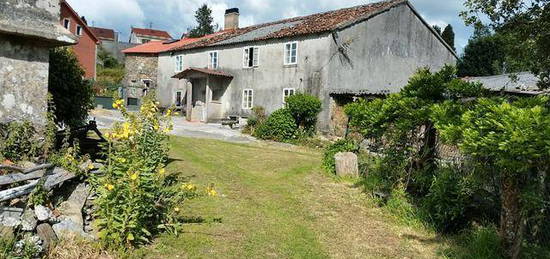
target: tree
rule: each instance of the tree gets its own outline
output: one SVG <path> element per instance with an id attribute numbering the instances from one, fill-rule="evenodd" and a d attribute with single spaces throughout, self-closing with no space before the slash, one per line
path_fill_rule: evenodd
<path id="1" fill-rule="evenodd" d="M 496 32 L 507 36 L 514 39 L 515 44 L 507 50 L 507 54 L 514 56 L 516 60 L 525 60 L 529 61 L 529 70 L 538 75 L 540 80 L 539 85 L 542 89 L 550 87 L 550 47 L 550 10 L 550 1 L 546 0 L 496 0 L 492 1 L 480 0 L 466 0 L 465 3 L 467 10 L 461 13 L 462 18 L 465 20 L 466 24 L 478 27 L 484 25 L 484 21 Z"/>
<path id="2" fill-rule="evenodd" d="M 440 36 L 442 32 L 441 27 L 438 26 L 438 25 L 434 25 L 432 26 L 435 31 L 436 31 Z"/>
<path id="3" fill-rule="evenodd" d="M 449 23 L 445 28 L 441 34 L 442 37 L 447 44 L 452 47 L 453 50 L 457 50 L 455 48 L 455 34 L 451 25 Z"/>
<path id="4" fill-rule="evenodd" d="M 93 108 L 93 91 L 91 82 L 83 79 L 84 73 L 72 49 L 68 48 L 55 48 L 50 51 L 49 58 L 50 62 L 49 73 L 48 89 L 52 96 L 54 107 L 48 107 L 54 111 L 56 124 L 64 124 L 70 127 L 75 127 L 82 126 L 85 122 L 88 115 L 88 111 Z"/>
<path id="5" fill-rule="evenodd" d="M 195 13 L 195 17 L 198 24 L 195 28 L 191 29 L 186 37 L 193 38 L 197 38 L 206 35 L 214 33 L 217 26 L 213 25 L 212 10 L 204 3 Z"/>
<path id="6" fill-rule="evenodd" d="M 474 35 L 468 42 L 461 57 L 457 63 L 458 75 L 462 77 L 467 76 L 487 76 L 499 74 L 502 70 L 501 68 L 504 63 L 505 57 L 504 41 L 497 35 L 490 35 L 486 36 L 473 34 Z"/>

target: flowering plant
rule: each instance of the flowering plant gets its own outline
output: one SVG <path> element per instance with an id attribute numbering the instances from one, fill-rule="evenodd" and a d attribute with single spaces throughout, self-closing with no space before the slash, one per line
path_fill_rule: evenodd
<path id="1" fill-rule="evenodd" d="M 105 134 L 108 141 L 106 148 L 107 151 L 105 173 L 92 178 L 98 196 L 96 200 L 97 210 L 96 225 L 99 231 L 98 236 L 107 246 L 120 247 L 130 247 L 148 242 L 157 230 L 169 228 L 177 223 L 174 217 L 175 210 L 179 210 L 182 201 L 200 195 L 196 188 L 175 188 L 171 186 L 166 173 L 165 166 L 168 155 L 167 134 L 172 128 L 170 117 L 172 113 L 170 109 L 163 117 L 159 114 L 156 102 L 151 97 L 146 97 L 138 113 L 127 112 L 122 100 L 115 101 L 113 106 L 122 112 L 125 121 L 114 125 L 112 132 Z"/>

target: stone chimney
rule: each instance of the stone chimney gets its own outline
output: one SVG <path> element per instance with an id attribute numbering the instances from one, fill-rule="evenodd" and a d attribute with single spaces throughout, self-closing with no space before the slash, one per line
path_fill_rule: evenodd
<path id="1" fill-rule="evenodd" d="M 225 30 L 232 29 L 238 29 L 239 27 L 239 9 L 237 8 L 226 9 L 225 14 L 224 28 Z"/>

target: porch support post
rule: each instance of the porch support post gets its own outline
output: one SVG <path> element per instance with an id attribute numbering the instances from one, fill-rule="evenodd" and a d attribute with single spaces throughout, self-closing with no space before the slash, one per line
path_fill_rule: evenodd
<path id="1" fill-rule="evenodd" d="M 192 117 L 192 105 L 193 107 L 192 100 L 192 84 L 191 82 L 186 80 L 186 96 L 187 100 L 186 105 L 186 119 L 187 121 L 191 121 Z"/>
<path id="2" fill-rule="evenodd" d="M 208 120 L 208 116 L 209 104 L 211 101 L 212 95 L 210 85 L 210 77 L 211 76 L 207 75 L 206 80 L 206 91 L 205 102 L 204 117 L 203 115 L 204 122 L 207 122 Z"/>

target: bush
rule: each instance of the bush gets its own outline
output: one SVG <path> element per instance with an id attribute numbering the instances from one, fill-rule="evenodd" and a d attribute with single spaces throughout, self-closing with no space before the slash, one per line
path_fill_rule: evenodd
<path id="1" fill-rule="evenodd" d="M 48 89 L 52 96 L 55 107 L 55 119 L 57 124 L 64 124 L 72 128 L 82 126 L 85 122 L 88 115 L 88 111 L 94 107 L 93 92 L 92 82 L 83 79 L 84 73 L 73 51 L 69 48 L 55 48 L 50 51 L 49 61 L 50 59 Z"/>
<path id="2" fill-rule="evenodd" d="M 297 127 L 296 123 L 289 110 L 285 108 L 274 111 L 269 117 L 268 117 L 266 121 L 259 126 L 255 132 L 255 136 L 261 139 L 271 140 L 283 142 L 286 142 L 294 138 Z"/>
<path id="3" fill-rule="evenodd" d="M 332 144 L 325 148 L 323 159 L 323 166 L 328 172 L 335 173 L 335 157 L 334 159 L 335 154 L 339 153 L 340 152 L 357 152 L 359 148 L 358 147 L 353 141 L 345 139 L 341 139 Z"/>
<path id="4" fill-rule="evenodd" d="M 260 106 L 256 106 L 252 108 L 253 114 L 247 121 L 247 124 L 243 130 L 244 133 L 248 133 L 249 134 L 254 135 L 255 130 L 262 124 L 264 123 L 267 117 L 265 113 L 265 109 Z"/>
<path id="5" fill-rule="evenodd" d="M 159 114 L 154 101 L 149 97 L 144 100 L 139 113 L 129 113 L 125 110 L 122 100 L 116 100 L 113 106 L 120 109 L 125 118 L 125 122 L 116 124 L 112 132 L 105 134 L 108 139 L 106 169 L 103 175 L 94 175 L 92 181 L 98 196 L 96 200 L 97 210 L 97 225 L 99 229 L 98 236 L 105 246 L 118 249 L 125 247 L 131 247 L 148 242 L 156 232 L 162 229 L 176 232 L 179 224 L 175 216 L 184 200 L 196 196 L 197 188 L 188 184 L 176 188 L 170 184 L 164 169 L 168 154 L 167 139 L 167 133 L 172 128 L 169 119 L 170 111 L 163 118 Z M 207 194 L 214 195 L 215 191 L 210 188 Z"/>
<path id="6" fill-rule="evenodd" d="M 479 258 L 503 258 L 501 240 L 498 235 L 496 228 L 493 225 L 488 227 L 480 227 L 475 229 L 463 231 L 461 234 L 456 237 L 456 242 L 455 246 L 445 250 L 444 254 L 446 258 L 456 258 L 465 259 L 470 258 L 474 259 Z"/>
<path id="7" fill-rule="evenodd" d="M 0 125 L 0 159 L 7 159 L 13 162 L 32 159 L 42 154 L 43 148 L 43 140 L 39 138 L 38 132 L 30 121 L 18 122 L 14 121 L 4 125 Z"/>
<path id="8" fill-rule="evenodd" d="M 431 187 L 429 188 L 429 192 L 423 200 L 422 204 L 429 221 L 437 230 L 446 233 L 458 231 L 468 226 L 470 222 L 468 208 L 473 203 L 472 194 L 472 189 L 466 177 L 465 179 L 460 172 L 451 168 L 442 168 L 437 170 L 436 175 L 433 180 Z"/>
<path id="9" fill-rule="evenodd" d="M 286 98 L 286 106 L 294 118 L 296 123 L 299 127 L 309 131 L 312 131 L 315 127 L 316 122 L 318 113 L 321 111 L 321 101 L 317 97 L 305 94 L 296 94 Z"/>

